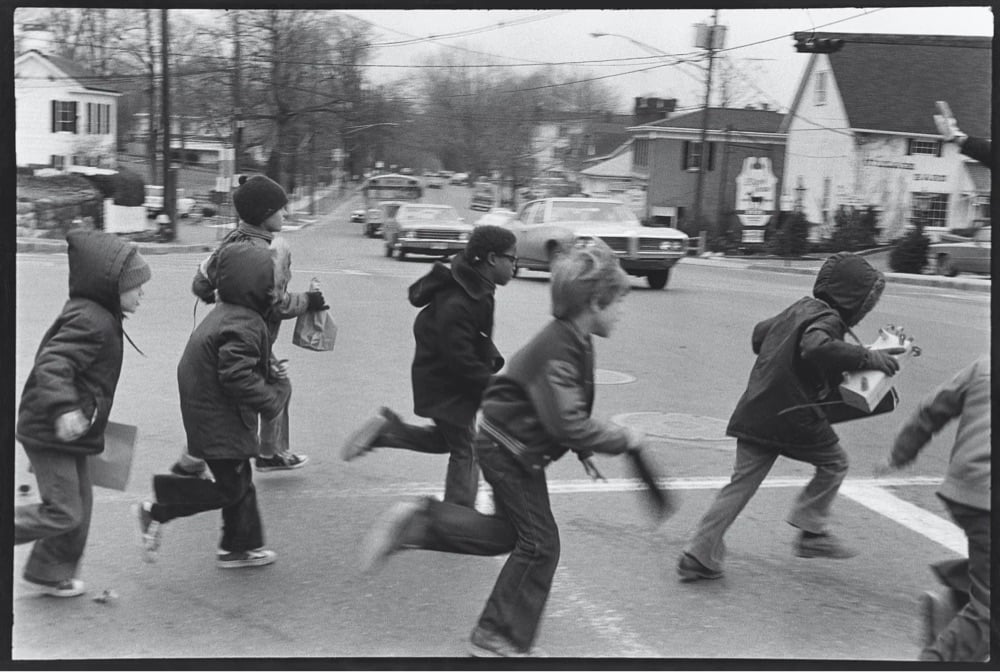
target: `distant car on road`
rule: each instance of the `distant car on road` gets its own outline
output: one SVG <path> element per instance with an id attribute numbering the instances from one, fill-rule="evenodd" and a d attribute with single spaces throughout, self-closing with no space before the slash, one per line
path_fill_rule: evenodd
<path id="1" fill-rule="evenodd" d="M 364 209 L 357 209 L 353 210 L 350 216 L 350 222 L 355 223 L 365 223 L 365 214 L 366 214 Z"/>
<path id="2" fill-rule="evenodd" d="M 558 253 L 574 246 L 588 246 L 602 243 L 611 248 L 619 258 L 622 268 L 631 275 L 645 277 L 650 288 L 661 289 L 666 286 L 672 267 L 684 257 L 688 248 L 688 236 L 679 230 L 667 227 L 643 227 L 632 210 L 616 200 L 591 198 L 545 198 L 526 203 L 516 217 L 504 225 L 515 233 L 517 241 L 518 268 L 549 271 L 551 262 Z"/>
<path id="3" fill-rule="evenodd" d="M 475 182 L 473 194 L 469 206 L 471 210 L 488 211 L 497 205 L 498 197 L 496 186 L 488 182 Z"/>
<path id="4" fill-rule="evenodd" d="M 369 209 L 365 218 L 363 228 L 364 235 L 370 238 L 377 238 L 381 236 L 383 232 L 385 224 L 393 218 L 398 210 L 405 202 L 403 201 L 380 201 L 377 206 Z"/>
<path id="5" fill-rule="evenodd" d="M 991 226 L 986 226 L 976 230 L 971 238 L 962 241 L 954 240 L 958 236 L 951 236 L 952 241 L 939 243 L 930 245 L 928 257 L 934 262 L 937 274 L 953 277 L 961 273 L 991 274 Z"/>
<path id="6" fill-rule="evenodd" d="M 428 189 L 429 188 L 442 189 L 446 182 L 446 179 L 439 174 L 432 174 L 428 176 L 426 185 Z"/>
<path id="7" fill-rule="evenodd" d="M 469 177 L 468 173 L 458 172 L 450 176 L 449 182 L 450 184 L 463 186 L 469 184 Z"/>
<path id="8" fill-rule="evenodd" d="M 513 210 L 507 208 L 493 207 L 485 214 L 480 217 L 473 223 L 475 227 L 486 225 L 490 225 L 503 226 L 516 217 L 517 213 Z"/>
<path id="9" fill-rule="evenodd" d="M 474 226 L 466 223 L 452 206 L 446 205 L 422 203 L 407 203 L 400 206 L 391 219 L 387 219 L 383 227 L 383 236 L 385 240 L 385 256 L 390 257 L 396 252 L 400 260 L 410 253 L 438 256 L 447 256 L 464 249 Z"/>
<path id="10" fill-rule="evenodd" d="M 156 217 L 164 211 L 164 187 L 160 185 L 145 185 L 145 199 L 143 204 L 146 209 L 146 214 L 148 218 Z M 194 208 L 196 203 L 195 199 L 191 198 L 185 197 L 183 189 L 176 189 L 176 208 L 175 213 L 178 218 L 188 217 Z"/>

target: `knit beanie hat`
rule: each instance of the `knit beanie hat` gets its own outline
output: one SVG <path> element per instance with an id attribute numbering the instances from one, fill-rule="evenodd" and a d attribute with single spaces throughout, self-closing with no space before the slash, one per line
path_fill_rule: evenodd
<path id="1" fill-rule="evenodd" d="M 151 271 L 147 263 L 137 250 L 135 253 L 129 256 L 123 269 L 118 279 L 118 289 L 119 293 L 123 293 L 139 287 L 151 279 Z"/>
<path id="2" fill-rule="evenodd" d="M 287 195 L 281 186 L 269 178 L 263 175 L 255 175 L 249 178 L 245 176 L 240 177 L 240 185 L 233 194 L 233 200 L 237 213 L 241 219 L 252 226 L 260 226 L 266 219 L 286 205 L 288 201 Z"/>

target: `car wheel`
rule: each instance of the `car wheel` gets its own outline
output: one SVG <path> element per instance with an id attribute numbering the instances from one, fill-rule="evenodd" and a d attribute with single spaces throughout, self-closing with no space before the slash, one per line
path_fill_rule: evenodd
<path id="1" fill-rule="evenodd" d="M 398 252 L 397 259 L 401 261 L 405 258 L 406 254 L 406 250 L 405 249 L 401 247 Z"/>
<path id="2" fill-rule="evenodd" d="M 939 274 L 949 277 L 954 277 L 958 275 L 958 270 L 954 265 L 949 254 L 940 254 L 937 258 L 937 270 Z"/>
<path id="3" fill-rule="evenodd" d="M 666 285 L 668 281 L 670 273 L 669 269 L 659 271 L 652 271 L 647 274 L 646 279 L 648 284 L 651 289 L 663 289 Z"/>

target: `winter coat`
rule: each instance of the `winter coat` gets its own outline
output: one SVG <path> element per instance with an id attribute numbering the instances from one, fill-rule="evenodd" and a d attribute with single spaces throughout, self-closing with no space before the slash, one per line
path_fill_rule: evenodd
<path id="1" fill-rule="evenodd" d="M 750 374 L 747 386 L 730 419 L 726 434 L 774 449 L 798 447 L 820 448 L 832 445 L 839 440 L 821 407 L 813 405 L 824 400 L 839 386 L 843 372 L 858 369 L 863 363 L 867 350 L 863 345 L 844 343 L 845 333 L 875 306 L 884 286 L 884 277 L 861 257 L 850 253 L 838 253 L 829 258 L 817 274 L 812 297 L 803 297 L 777 315 L 757 324 L 753 330 L 751 346 L 757 357 Z"/>
<path id="2" fill-rule="evenodd" d="M 271 247 L 273 241 L 280 240 L 274 237 L 272 233 L 258 227 L 254 227 L 241 221 L 236 228 L 221 241 L 218 248 L 202 261 L 195 274 L 192 284 L 192 292 L 202 300 L 208 303 L 214 302 L 217 285 L 217 258 L 220 250 L 233 243 L 246 243 L 263 248 Z M 308 300 L 305 292 L 290 293 L 286 289 L 291 277 L 290 263 L 290 254 L 286 250 L 287 255 L 280 267 L 276 281 L 278 301 L 276 309 L 270 312 L 267 319 L 271 343 L 276 341 L 282 320 L 294 318 L 307 312 Z"/>
<path id="3" fill-rule="evenodd" d="M 414 401 L 414 412 L 419 416 L 443 420 L 451 424 L 463 426 L 471 423 L 479 407 L 482 395 L 492 375 L 503 366 L 504 360 L 492 341 L 495 285 L 483 276 L 459 253 L 453 257 L 450 266 L 436 261 L 429 273 L 409 287 L 410 304 L 423 308 L 414 320 L 415 353 L 411 368 L 411 379 Z"/>
<path id="4" fill-rule="evenodd" d="M 113 402 L 123 360 L 123 314 L 121 310 L 118 280 L 125 265 L 136 252 L 136 247 L 104 232 L 75 230 L 68 233 L 69 297 L 60 314 L 44 335 L 22 393 L 15 436 L 28 448 L 51 449 L 78 454 L 97 454 L 104 450 L 104 433 Z M 56 438 L 55 421 L 59 416 L 77 409 L 92 423 L 89 430 L 81 437 L 67 443 Z"/>
<path id="5" fill-rule="evenodd" d="M 958 425 L 944 481 L 938 492 L 943 498 L 982 510 L 991 511 L 991 358 L 987 354 L 965 368 L 922 400 L 915 411 L 898 432 L 891 454 L 891 463 L 895 466 L 903 466 L 914 460 L 931 439 L 953 419 L 958 417 Z"/>
<path id="6" fill-rule="evenodd" d="M 215 273 L 219 301 L 191 334 L 177 368 L 181 412 L 190 454 L 203 459 L 244 459 L 259 454 L 258 433 L 258 414 L 268 418 L 276 416 L 287 402 L 290 390 L 287 380 L 271 380 L 269 372 L 270 338 L 265 317 L 272 304 L 275 272 L 270 249 L 246 243 L 226 245 L 217 255 Z"/>
<path id="7" fill-rule="evenodd" d="M 551 322 L 513 356 L 507 369 L 496 377 L 484 395 L 480 428 L 515 455 L 519 462 L 530 469 L 542 469 L 572 449 L 582 460 L 595 452 L 616 454 L 626 451 L 628 443 L 625 428 L 599 421 L 590 417 L 594 401 L 594 361 L 591 337 L 581 333 L 570 321 L 557 319 Z"/>

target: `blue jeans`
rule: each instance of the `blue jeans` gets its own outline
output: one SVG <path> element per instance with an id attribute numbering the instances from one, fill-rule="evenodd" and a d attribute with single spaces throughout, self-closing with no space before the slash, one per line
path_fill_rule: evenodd
<path id="1" fill-rule="evenodd" d="M 400 448 L 418 452 L 436 454 L 450 454 L 445 481 L 444 501 L 468 507 L 474 508 L 478 490 L 479 474 L 479 467 L 474 446 L 475 430 L 475 420 L 466 425 L 456 425 L 441 419 L 434 419 L 434 426 L 421 426 L 404 423 L 400 426 L 394 425 L 379 437 L 378 446 Z"/>
<path id="2" fill-rule="evenodd" d="M 41 503 L 14 507 L 14 544 L 35 542 L 23 572 L 25 578 L 49 582 L 55 582 L 74 578 L 77 574 L 88 537 L 93 501 L 92 485 L 89 476 L 87 456 L 51 450 L 25 449 L 35 475 Z"/>
<path id="3" fill-rule="evenodd" d="M 721 571 L 726 549 L 723 536 L 755 493 L 778 457 L 782 455 L 814 465 L 816 469 L 813 478 L 799 494 L 787 519 L 790 524 L 807 532 L 824 533 L 832 504 L 848 469 L 848 457 L 838 443 L 825 448 L 783 449 L 779 451 L 738 438 L 734 470 L 730 482 L 721 489 L 708 511 L 704 514 L 684 551 L 713 571 Z"/>
<path id="4" fill-rule="evenodd" d="M 496 513 L 485 515 L 467 507 L 430 500 L 414 537 L 403 541 L 424 549 L 466 554 L 493 556 L 510 552 L 479 619 L 480 627 L 508 638 L 516 646 L 527 653 L 536 638 L 541 616 L 548 598 L 560 554 L 559 532 L 551 510 L 544 470 L 529 470 L 520 464 L 511 453 L 480 432 L 474 442 L 485 479 L 492 486 Z"/>
<path id="5" fill-rule="evenodd" d="M 944 630 L 939 633 L 935 641 L 922 651 L 919 658 L 924 661 L 969 662 L 982 662 L 990 656 L 991 623 L 990 616 L 990 559 L 991 539 L 990 512 L 966 506 L 942 497 L 955 523 L 962 528 L 968 539 L 968 559 L 963 561 L 947 561 L 934 565 L 933 569 L 945 585 L 967 596 L 968 600 Z"/>
<path id="6" fill-rule="evenodd" d="M 153 485 L 156 501 L 152 506 L 151 515 L 154 520 L 164 523 L 176 518 L 189 516 L 209 510 L 222 509 L 223 529 L 219 548 L 227 552 L 240 552 L 260 548 L 264 545 L 261 521 L 252 476 L 253 471 L 249 459 L 209 459 L 205 460 L 214 477 L 214 481 L 170 475 L 158 475 L 153 477 Z"/>

